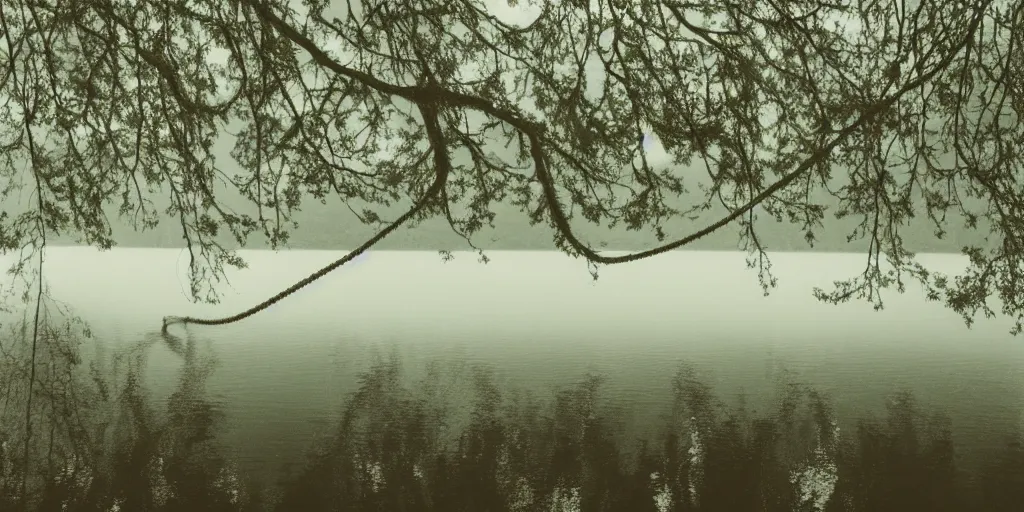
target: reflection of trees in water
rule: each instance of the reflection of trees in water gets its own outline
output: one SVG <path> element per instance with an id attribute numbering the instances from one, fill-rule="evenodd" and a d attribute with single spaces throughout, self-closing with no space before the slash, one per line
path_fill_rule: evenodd
<path id="1" fill-rule="evenodd" d="M 78 343 L 68 343 L 69 338 L 80 339 L 89 335 L 88 329 L 79 321 L 69 315 L 63 305 L 44 296 L 38 312 L 42 321 L 33 346 L 33 317 L 23 317 L 14 322 L 4 323 L 0 336 L 0 510 L 16 510 L 23 485 L 29 489 L 52 488 L 59 490 L 63 483 L 50 477 L 59 474 L 67 481 L 83 480 L 82 461 L 92 457 L 94 434 L 87 427 L 89 420 L 77 409 L 77 404 L 96 400 L 96 387 L 81 387 L 79 383 L 83 362 L 80 356 Z M 27 414 L 30 388 L 32 396 L 31 414 Z M 64 320 L 60 325 L 50 319 Z"/>
<path id="2" fill-rule="evenodd" d="M 980 509 L 987 510 L 1011 510 L 1007 507 L 1012 504 L 1019 508 L 1024 501 L 1024 450 L 1022 450 L 1020 439 L 1016 439 L 1007 444 L 1006 449 L 998 455 L 982 477 L 983 493 L 983 498 Z"/>
<path id="3" fill-rule="evenodd" d="M 145 390 L 145 371 L 149 346 L 165 341 L 155 335 L 108 357 L 99 348 L 97 357 L 85 366 L 77 351 L 88 332 L 69 321 L 60 330 L 47 326 L 35 361 L 37 366 L 32 405 L 33 435 L 30 442 L 29 489 L 24 498 L 18 490 L 26 468 L 24 453 L 15 447 L 24 446 L 27 368 L 30 362 L 23 333 L 13 330 L 0 337 L 3 356 L 0 387 L 3 391 L 0 414 L 0 510 L 190 511 L 197 510 L 241 510 L 247 496 L 239 493 L 238 478 L 219 454 L 213 437 L 220 413 L 204 395 L 205 380 L 213 370 L 213 361 L 197 355 L 194 342 L 171 348 L 183 359 L 178 385 L 167 401 L 167 414 L 157 414 Z"/>
<path id="4" fill-rule="evenodd" d="M 600 403 L 601 377 L 588 376 L 573 387 L 558 392 L 547 408 L 529 397 L 500 390 L 489 372 L 480 369 L 472 375 L 475 392 L 469 422 L 451 444 L 443 442 L 450 424 L 441 421 L 449 409 L 434 402 L 431 382 L 402 387 L 396 360 L 378 363 L 364 375 L 359 389 L 350 400 L 336 437 L 317 451 L 304 472 L 293 477 L 277 510 L 496 510 L 565 511 L 592 510 L 667 511 L 835 511 L 978 510 L 978 503 L 985 503 L 985 510 L 1016 510 L 1021 500 L 1022 453 L 1018 446 L 999 467 L 989 470 L 982 485 L 973 485 L 956 469 L 948 419 L 922 414 L 908 393 L 894 394 L 884 420 L 863 420 L 852 434 L 841 434 L 827 398 L 788 377 L 779 382 L 773 413 L 755 417 L 743 406 L 725 407 L 690 367 L 682 367 L 673 382 L 675 400 L 660 438 L 631 445 L 619 426 L 620 413 Z"/>
<path id="5" fill-rule="evenodd" d="M 1016 510 L 1024 496 L 1024 454 L 1019 443 L 1010 445 L 974 480 L 956 469 L 948 419 L 922 413 L 907 392 L 893 396 L 884 419 L 864 420 L 851 432 L 839 431 L 828 400 L 784 373 L 777 384 L 771 413 L 756 415 L 742 402 L 729 406 L 715 397 L 705 378 L 683 365 L 671 383 L 674 399 L 658 437 L 637 441 L 624 432 L 624 414 L 603 400 L 601 377 L 589 375 L 546 400 L 520 390 L 504 389 L 489 369 L 477 368 L 468 373 L 466 396 L 451 396 L 440 366 L 431 366 L 422 382 L 408 383 L 396 357 L 374 363 L 346 401 L 335 435 L 311 450 L 306 468 L 285 480 L 275 504 L 266 503 L 222 455 L 214 439 L 222 415 L 205 395 L 205 383 L 215 365 L 191 340 L 153 338 L 85 365 L 75 352 L 82 334 L 68 328 L 47 331 L 45 355 L 38 357 L 34 431 L 31 500 L 33 510 L 158 511 L 322 510 L 555 511 L 797 511 Z M 0 375 L 0 510 L 16 510 L 22 471 L 25 353 L 10 335 L 2 340 L 3 371 Z M 148 347 L 163 342 L 183 359 L 179 381 L 163 412 L 155 409 L 144 387 Z"/>
<path id="6" fill-rule="evenodd" d="M 119 415 L 113 435 L 110 493 L 121 510 L 236 510 L 235 504 L 239 502 L 237 477 L 219 453 L 214 438 L 216 424 L 223 414 L 205 398 L 205 382 L 213 369 L 213 360 L 197 356 L 194 340 L 190 341 L 178 351 L 183 358 L 178 385 L 166 402 L 167 411 L 161 423 L 149 404 L 144 390 L 145 348 L 152 343 L 134 347 L 125 357 L 124 384 L 119 397 Z"/>

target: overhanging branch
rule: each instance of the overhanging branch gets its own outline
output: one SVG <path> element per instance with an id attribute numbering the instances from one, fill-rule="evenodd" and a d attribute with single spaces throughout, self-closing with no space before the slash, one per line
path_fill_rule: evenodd
<path id="1" fill-rule="evenodd" d="M 168 327 L 176 323 L 210 325 L 222 325 L 237 322 L 262 311 L 337 268 L 351 261 L 389 235 L 399 227 L 440 197 L 451 170 L 450 159 L 438 119 L 437 107 L 428 103 L 419 105 L 434 157 L 434 180 L 419 200 L 406 212 L 357 248 L 277 294 L 261 303 L 235 315 L 214 319 L 205 319 L 190 317 L 168 316 L 163 319 L 162 331 L 166 336 Z"/>

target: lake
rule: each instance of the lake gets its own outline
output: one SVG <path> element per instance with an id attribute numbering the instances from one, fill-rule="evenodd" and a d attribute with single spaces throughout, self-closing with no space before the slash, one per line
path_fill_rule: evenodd
<path id="1" fill-rule="evenodd" d="M 685 366 L 721 400 L 726 411 L 741 403 L 754 415 L 774 410 L 787 383 L 802 383 L 829 399 L 841 432 L 857 432 L 857 421 L 874 418 L 883 424 L 899 393 L 906 392 L 925 416 L 942 415 L 959 463 L 968 468 L 993 458 L 1020 429 L 1024 407 L 1024 344 L 1008 334 L 1008 319 L 979 320 L 971 330 L 942 304 L 925 302 L 920 288 L 909 284 L 906 294 L 887 293 L 885 310 L 876 313 L 866 302 L 827 306 L 814 300 L 810 290 L 863 271 L 864 254 L 774 253 L 771 261 L 780 285 L 766 298 L 741 252 L 679 251 L 623 266 L 600 267 L 600 279 L 593 281 L 584 262 L 555 252 L 489 251 L 490 263 L 479 263 L 474 253 L 456 253 L 454 261 L 444 262 L 436 252 L 386 251 L 368 253 L 254 317 L 227 326 L 175 325 L 169 329 L 184 345 L 156 341 L 162 317 L 168 315 L 227 316 L 257 303 L 344 254 L 340 251 L 240 251 L 250 268 L 229 273 L 220 305 L 192 304 L 187 298 L 187 252 L 167 249 L 115 249 L 105 252 L 83 247 L 48 248 L 45 272 L 51 295 L 88 323 L 94 336 L 80 346 L 81 357 L 115 374 L 114 355 L 135 351 L 148 403 L 159 415 L 181 410 L 174 401 L 189 393 L 203 394 L 202 402 L 217 412 L 216 444 L 239 472 L 272 480 L 300 472 L 314 443 L 332 440 L 348 399 L 364 383 L 374 361 L 399 360 L 403 385 L 418 393 L 430 376 L 438 387 L 431 392 L 449 402 L 448 439 L 473 422 L 473 368 L 488 368 L 499 390 L 519 390 L 544 402 L 590 375 L 601 376 L 601 398 L 625 438 L 657 438 L 658 429 L 672 412 L 674 379 Z M 928 253 L 919 259 L 932 269 L 956 274 L 966 263 L 964 256 Z"/>

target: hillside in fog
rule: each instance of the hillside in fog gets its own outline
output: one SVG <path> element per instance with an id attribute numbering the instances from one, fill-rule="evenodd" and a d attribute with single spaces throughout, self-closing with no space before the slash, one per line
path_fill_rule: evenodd
<path id="1" fill-rule="evenodd" d="M 867 242 L 858 238 L 848 242 L 849 235 L 865 217 L 853 215 L 837 220 L 834 213 L 840 206 L 838 199 L 819 189 L 810 193 L 815 202 L 826 206 L 823 225 L 814 230 L 815 242 L 813 248 L 807 243 L 801 226 L 787 221 L 778 222 L 758 208 L 757 233 L 769 251 L 865 252 Z M 292 216 L 298 227 L 283 223 L 291 233 L 287 247 L 294 249 L 349 249 L 357 246 L 376 233 L 375 228 L 362 224 L 349 208 L 336 197 L 328 197 L 325 204 L 307 196 Z M 977 229 L 964 228 L 964 218 L 951 208 L 947 213 L 944 238 L 935 237 L 935 226 L 924 214 L 923 200 L 914 199 L 919 215 L 898 229 L 908 249 L 915 252 L 942 253 L 959 253 L 963 246 L 971 244 L 989 245 L 984 239 L 992 233 L 984 219 L 979 219 Z M 495 202 L 491 206 L 496 215 L 493 229 L 486 227 L 472 238 L 480 248 L 499 250 L 553 250 L 551 228 L 545 224 L 529 225 L 527 216 L 512 204 Z M 146 196 L 160 215 L 160 223 L 155 229 L 136 231 L 127 219 L 118 215 L 118 196 L 104 208 L 112 225 L 114 238 L 121 247 L 181 248 L 185 245 L 179 222 L 163 213 L 170 203 L 166 192 L 159 188 Z M 374 246 L 379 250 L 464 250 L 470 247 L 451 230 L 444 218 L 436 216 L 418 225 L 406 225 Z M 577 214 L 571 223 L 581 239 L 600 249 L 634 250 L 659 245 L 652 230 L 630 231 L 621 225 L 611 229 L 590 223 Z M 694 163 L 680 166 L 685 172 L 687 193 L 668 202 L 684 211 L 706 200 L 706 194 L 700 187 L 710 185 L 706 169 Z M 667 239 L 683 237 L 722 218 L 728 211 L 714 200 L 710 209 L 701 213 L 696 219 L 678 218 L 666 221 Z M 733 224 L 685 246 L 697 250 L 734 250 L 738 248 L 738 224 Z M 218 199 L 226 207 L 256 216 L 257 209 L 236 190 L 214 184 Z M 234 139 L 229 128 L 218 137 L 214 152 L 227 173 L 235 172 L 239 167 L 230 154 Z M 656 140 L 648 149 L 648 159 L 654 168 L 672 167 L 671 159 Z M 377 209 L 383 219 L 392 220 L 410 207 L 407 200 L 387 208 Z M 22 194 L 19 205 L 7 201 L 2 208 L 11 214 L 31 207 L 29 194 Z M 247 248 L 261 249 L 270 247 L 260 231 L 250 234 Z M 52 245 L 79 245 L 75 235 L 61 234 L 49 239 Z M 835 170 L 830 185 L 833 190 L 849 182 L 846 173 Z M 237 244 L 226 231 L 217 238 L 225 247 L 237 248 Z M 963 197 L 965 204 L 977 211 L 985 206 L 980 200 Z M 366 206 L 355 203 L 350 208 L 358 210 Z M 461 155 L 456 153 L 453 160 L 459 164 Z M 461 213 L 455 204 L 453 214 Z"/>
<path id="2" fill-rule="evenodd" d="M 323 205 L 309 199 L 294 216 L 299 228 L 292 230 L 288 247 L 295 249 L 347 249 L 357 246 L 374 234 L 374 228 L 360 223 L 353 213 L 336 200 Z M 809 247 L 799 226 L 775 221 L 762 214 L 757 230 L 769 250 L 786 251 L 861 252 L 868 246 L 864 240 L 847 241 L 847 237 L 858 222 L 857 218 L 835 219 L 826 214 L 826 227 L 816 230 L 814 248 Z M 529 226 L 525 216 L 513 205 L 495 204 L 495 229 L 486 228 L 474 238 L 474 243 L 484 249 L 507 250 L 552 250 L 551 231 L 546 225 Z M 942 241 L 933 236 L 933 227 L 928 219 L 920 217 L 901 229 L 907 248 L 915 252 L 956 253 L 966 244 L 984 244 L 983 234 L 988 230 L 961 230 L 962 221 L 950 214 L 949 232 Z M 468 245 L 453 233 L 442 218 L 435 217 L 415 227 L 403 228 L 379 243 L 375 248 L 389 250 L 469 250 Z M 107 207 L 114 226 L 114 237 L 120 247 L 144 247 L 177 248 L 185 246 L 180 227 L 173 219 L 164 218 L 156 229 L 137 232 L 127 223 L 116 218 L 116 207 Z M 573 223 L 581 237 L 598 247 L 604 241 L 609 249 L 637 249 L 657 245 L 653 233 L 632 231 L 617 227 L 611 230 L 578 219 Z M 737 228 L 733 225 L 686 246 L 698 250 L 737 250 Z M 666 233 L 671 237 L 686 235 L 717 220 L 724 213 L 720 207 L 703 214 L 697 221 L 675 219 L 667 223 Z M 259 233 L 252 233 L 247 248 L 270 248 Z M 73 236 L 62 235 L 50 240 L 55 245 L 78 245 Z M 153 196 L 152 201 L 160 208 L 166 207 L 166 197 Z M 221 242 L 230 248 L 238 245 L 228 236 L 220 236 Z M 244 211 L 255 210 L 241 201 L 235 201 L 233 206 Z M 392 208 L 395 216 L 401 213 L 397 208 Z"/>

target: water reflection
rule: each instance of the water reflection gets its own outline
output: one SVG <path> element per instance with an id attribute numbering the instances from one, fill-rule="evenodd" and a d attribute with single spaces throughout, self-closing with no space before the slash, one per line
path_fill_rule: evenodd
<path id="1" fill-rule="evenodd" d="M 833 399 L 801 383 L 793 373 L 779 372 L 773 410 L 759 413 L 716 396 L 707 377 L 684 363 L 670 382 L 672 401 L 654 436 L 637 437 L 625 429 L 627 412 L 604 395 L 605 377 L 590 373 L 548 398 L 500 384 L 493 367 L 478 365 L 469 373 L 461 394 L 453 394 L 443 366 L 432 363 L 422 379 L 410 383 L 398 355 L 382 356 L 364 371 L 350 396 L 338 398 L 343 412 L 328 438 L 309 442 L 306 465 L 273 483 L 245 473 L 233 463 L 217 436 L 226 416 L 205 389 L 217 361 L 192 337 L 153 335 L 84 363 L 78 350 L 89 333 L 81 324 L 66 320 L 61 326 L 44 328 L 35 358 L 36 373 L 31 416 L 25 414 L 31 353 L 24 323 L 7 330 L 2 339 L 0 451 L 0 510 L 179 511 L 333 510 L 544 511 L 798 511 L 1017 510 L 1024 497 L 1024 456 L 1019 437 L 1005 440 L 1005 449 L 981 467 L 960 467 L 948 417 L 919 407 L 910 393 L 892 394 L 884 418 L 863 418 L 852 431 L 841 430 L 833 412 Z M 145 369 L 149 352 L 163 344 L 182 359 L 174 390 L 167 401 L 154 401 L 147 392 Z"/>

